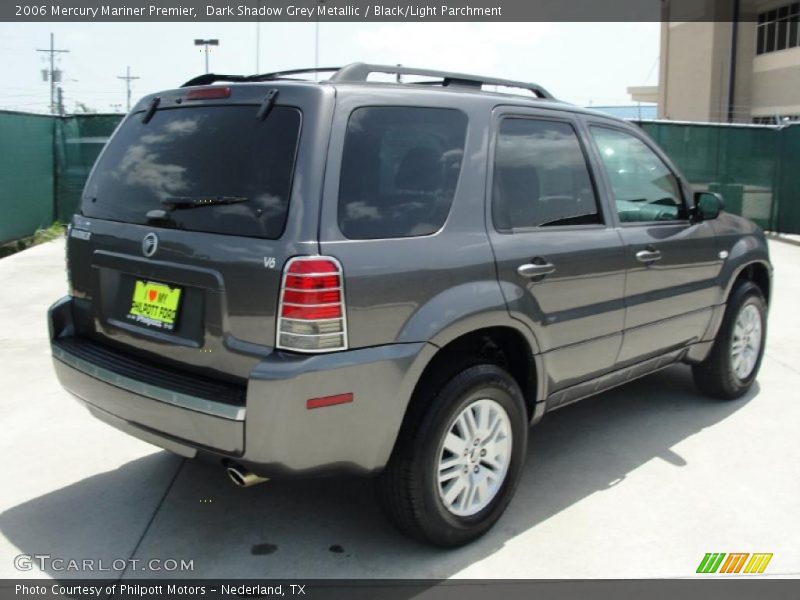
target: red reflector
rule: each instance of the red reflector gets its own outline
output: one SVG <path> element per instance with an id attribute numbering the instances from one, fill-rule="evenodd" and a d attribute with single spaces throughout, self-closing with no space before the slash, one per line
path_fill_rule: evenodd
<path id="1" fill-rule="evenodd" d="M 293 275 L 286 275 L 286 287 L 304 290 L 320 290 L 340 287 L 339 275 L 332 275 L 317 277 L 308 277 Z"/>
<path id="2" fill-rule="evenodd" d="M 338 273 L 339 270 L 336 264 L 331 261 L 322 259 L 318 260 L 306 260 L 296 261 L 291 264 L 288 269 L 287 273 L 300 274 L 323 273 Z"/>
<path id="3" fill-rule="evenodd" d="M 198 100 L 213 99 L 226 98 L 230 97 L 231 91 L 231 87 L 221 87 L 210 87 L 194 89 L 187 92 L 185 99 L 187 100 Z"/>
<path id="4" fill-rule="evenodd" d="M 283 317 L 297 319 L 314 320 L 319 319 L 338 318 L 342 316 L 341 309 L 341 305 L 337 304 L 328 306 L 293 306 L 284 304 L 281 315 Z"/>
<path id="5" fill-rule="evenodd" d="M 311 399 L 307 400 L 306 406 L 308 410 L 318 408 L 353 402 L 353 393 L 344 393 L 346 394 L 341 394 Z"/>
<path id="6" fill-rule="evenodd" d="M 313 292 L 315 291 L 300 291 L 286 290 L 283 298 L 285 303 L 294 304 L 308 304 L 306 305 L 340 303 L 340 295 L 339 290 Z"/>

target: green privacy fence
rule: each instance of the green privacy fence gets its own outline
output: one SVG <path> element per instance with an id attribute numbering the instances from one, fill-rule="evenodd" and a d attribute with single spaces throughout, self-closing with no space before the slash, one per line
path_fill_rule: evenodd
<path id="1" fill-rule="evenodd" d="M 643 121 L 638 124 L 661 146 L 696 189 L 719 192 L 725 198 L 726 210 L 753 220 L 765 229 L 786 233 L 800 233 L 800 125 L 784 127 L 721 125 Z"/>
<path id="2" fill-rule="evenodd" d="M 800 125 L 785 127 L 715 125 L 658 121 L 642 121 L 638 124 L 662 147 L 696 188 L 720 192 L 725 198 L 727 210 L 750 218 L 766 229 L 787 233 L 800 233 Z M 57 220 L 66 222 L 77 209 L 83 184 L 100 150 L 121 119 L 121 115 L 78 115 L 59 117 L 0 111 L 0 244 L 25 237 Z"/>
<path id="3" fill-rule="evenodd" d="M 0 112 L 0 244 L 29 235 L 38 228 L 50 225 L 53 221 L 55 205 L 54 186 L 54 119 L 46 116 Z"/>
<path id="4" fill-rule="evenodd" d="M 82 188 L 90 169 L 107 139 L 121 119 L 121 115 L 78 115 L 63 117 L 0 111 L 0 244 L 29 236 L 39 228 L 46 227 L 57 220 L 66 222 L 77 208 Z"/>
<path id="5" fill-rule="evenodd" d="M 89 173 L 105 143 L 122 118 L 120 115 L 78 115 L 63 118 L 56 129 L 56 182 L 55 186 L 56 206 L 56 220 L 66 223 L 78 209 L 83 188 Z"/>

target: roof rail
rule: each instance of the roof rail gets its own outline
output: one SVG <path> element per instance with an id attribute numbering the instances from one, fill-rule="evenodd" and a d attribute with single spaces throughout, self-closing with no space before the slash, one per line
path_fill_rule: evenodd
<path id="1" fill-rule="evenodd" d="M 544 99 L 555 99 L 545 88 L 537 84 L 526 82 L 486 77 L 475 75 L 434 70 L 399 66 L 380 65 L 361 63 L 352 63 L 336 71 L 330 78 L 330 82 L 366 82 L 371 73 L 382 73 L 396 75 L 412 75 L 430 77 L 441 79 L 440 85 L 444 86 L 457 85 L 472 87 L 480 89 L 484 85 L 492 85 L 517 88 L 530 91 L 538 97 Z M 439 82 L 423 82 L 427 84 L 434 84 Z"/>
<path id="2" fill-rule="evenodd" d="M 383 73 L 397 76 L 410 75 L 432 77 L 435 81 L 416 82 L 424 85 L 461 86 L 481 89 L 483 85 L 493 85 L 528 90 L 541 99 L 555 99 L 548 91 L 538 84 L 526 82 L 459 73 L 400 66 L 380 65 L 361 63 L 353 63 L 343 67 L 308 68 L 245 76 L 241 75 L 203 74 L 188 81 L 181 87 L 208 85 L 218 82 L 260 82 L 280 79 L 300 75 L 332 72 L 329 82 L 367 82 L 371 73 Z"/>

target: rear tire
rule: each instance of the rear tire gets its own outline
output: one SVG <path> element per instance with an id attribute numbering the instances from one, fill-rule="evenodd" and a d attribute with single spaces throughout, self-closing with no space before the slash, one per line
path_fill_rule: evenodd
<path id="1" fill-rule="evenodd" d="M 418 540 L 444 547 L 456 547 L 474 540 L 490 529 L 503 513 L 516 489 L 526 454 L 528 422 L 523 394 L 514 378 L 503 369 L 493 364 L 480 364 L 462 370 L 439 388 L 420 389 L 398 439 L 389 464 L 378 480 L 378 494 L 387 517 L 404 533 Z"/>
<path id="2" fill-rule="evenodd" d="M 730 400 L 743 396 L 751 387 L 757 376 L 763 355 L 766 336 L 766 303 L 760 288 L 751 282 L 747 281 L 738 285 L 731 294 L 718 334 L 711 351 L 706 360 L 692 368 L 693 376 L 697 388 L 706 395 L 719 399 Z"/>

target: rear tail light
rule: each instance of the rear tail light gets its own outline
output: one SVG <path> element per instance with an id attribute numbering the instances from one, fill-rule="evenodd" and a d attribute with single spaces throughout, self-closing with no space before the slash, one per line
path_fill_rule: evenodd
<path id="1" fill-rule="evenodd" d="M 313 256 L 309 257 L 296 257 L 289 260 L 284 269 L 280 293 L 279 312 L 277 321 L 276 348 L 308 353 L 325 352 L 347 349 L 346 311 L 343 284 L 343 273 L 340 263 L 332 257 Z"/>

